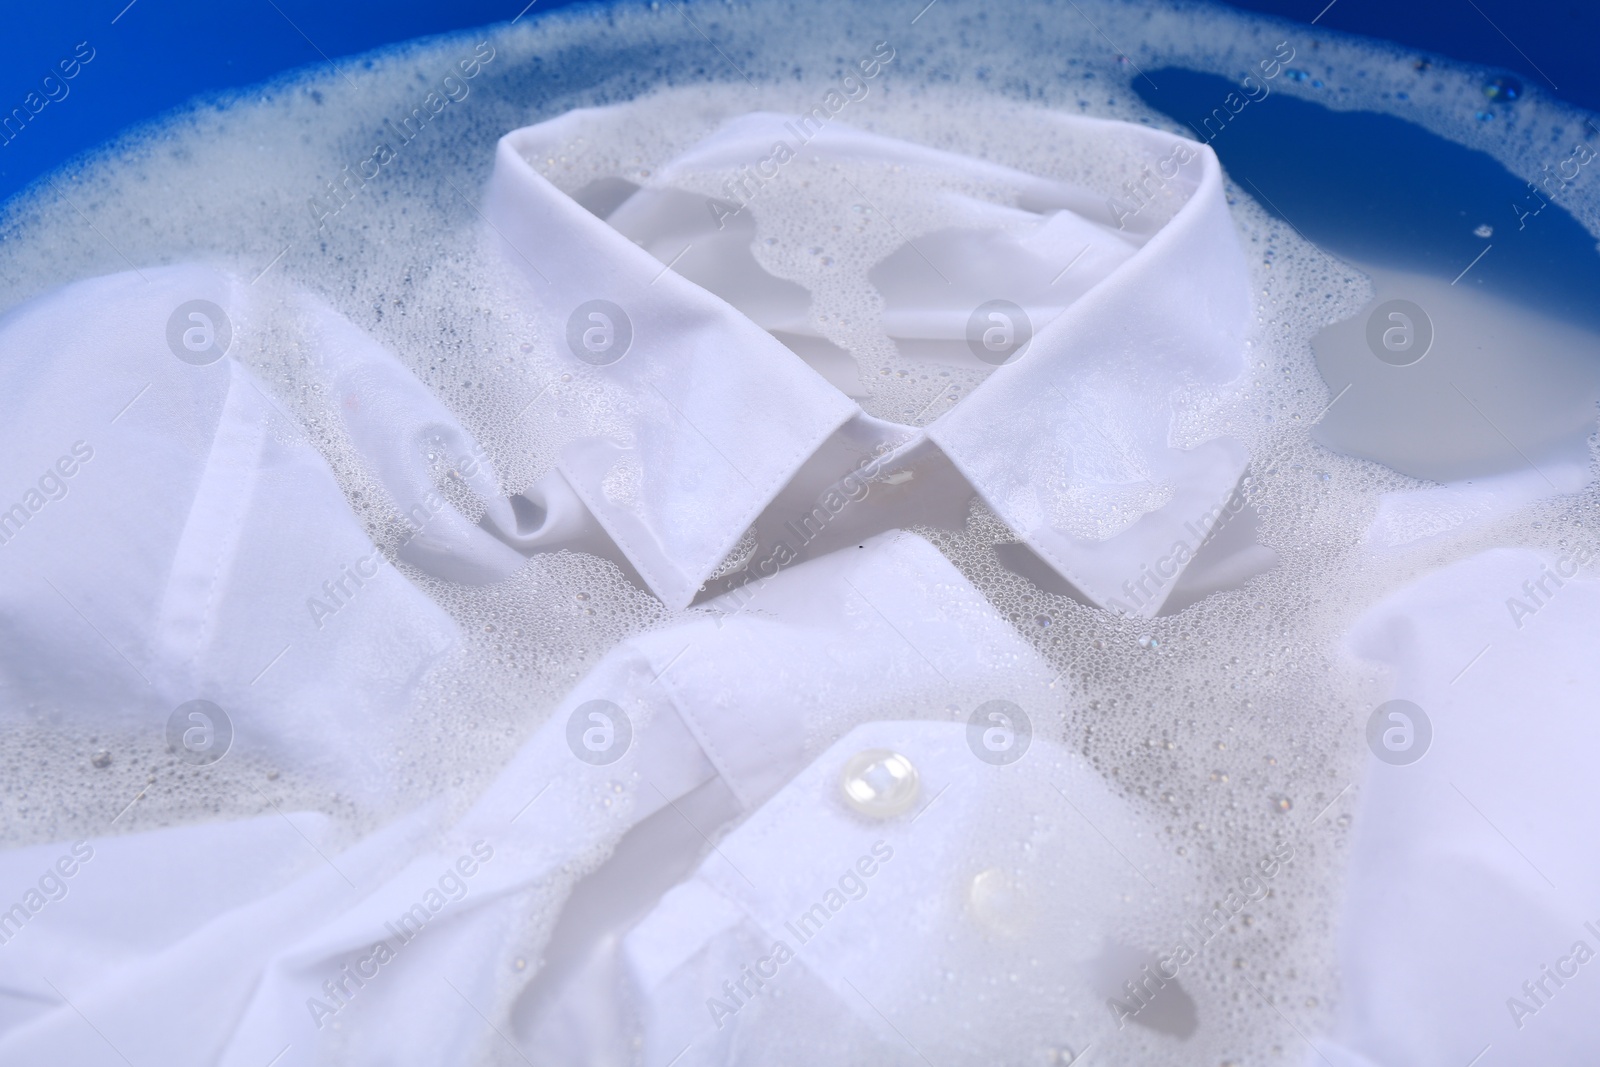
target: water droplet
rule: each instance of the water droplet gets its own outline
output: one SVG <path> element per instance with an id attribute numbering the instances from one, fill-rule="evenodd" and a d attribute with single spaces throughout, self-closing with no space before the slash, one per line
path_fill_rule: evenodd
<path id="1" fill-rule="evenodd" d="M 907 757 L 887 749 L 869 749 L 855 755 L 844 765 L 839 780 L 840 790 L 850 807 L 862 814 L 875 818 L 886 819 L 903 813 L 911 808 L 921 791 L 918 772 Z"/>
<path id="2" fill-rule="evenodd" d="M 1309 79 L 1310 75 L 1307 71 L 1299 69 L 1288 69 L 1284 71 L 1284 75 L 1292 81 L 1299 82 L 1303 82 Z"/>
<path id="3" fill-rule="evenodd" d="M 1481 224 L 1473 230 L 1474 235 L 1483 238 L 1490 238 L 1493 234 L 1493 227 L 1487 224 Z"/>

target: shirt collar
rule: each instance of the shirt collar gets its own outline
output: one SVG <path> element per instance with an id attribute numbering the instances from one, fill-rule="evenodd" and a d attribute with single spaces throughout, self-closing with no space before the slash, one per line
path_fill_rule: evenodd
<path id="1" fill-rule="evenodd" d="M 1220 165 L 1211 149 L 1146 127 L 1046 112 L 1039 120 L 1064 147 L 1127 159 L 1128 181 L 1111 196 L 961 156 L 837 126 L 801 130 L 785 115 L 741 115 L 665 168 L 646 188 L 661 189 L 679 172 L 729 161 L 769 159 L 778 140 L 804 152 L 954 170 L 981 182 L 1001 181 L 1030 209 L 990 207 L 1024 217 L 915 238 L 907 247 L 946 244 L 945 286 L 885 303 L 885 325 L 901 344 L 964 345 L 982 294 L 1024 308 L 1032 340 L 949 409 L 920 429 L 876 419 L 755 320 L 783 316 L 782 309 L 745 313 L 676 271 L 552 184 L 534 167 L 599 131 L 620 108 L 582 109 L 502 137 L 483 212 L 562 355 L 601 399 L 557 466 L 653 591 L 672 607 L 686 607 L 767 505 L 840 427 L 852 421 L 900 447 L 926 440 L 942 450 L 994 512 L 1059 573 L 1101 606 L 1136 615 L 1155 614 L 1249 462 L 1240 442 L 1189 428 L 1185 407 L 1199 391 L 1215 389 L 1241 373 L 1251 285 L 1224 198 Z M 1051 281 L 1034 268 L 1067 247 L 1082 253 Z"/>

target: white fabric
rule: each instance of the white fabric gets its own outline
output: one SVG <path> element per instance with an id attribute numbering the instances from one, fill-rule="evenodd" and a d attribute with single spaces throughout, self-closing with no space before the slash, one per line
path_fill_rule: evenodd
<path id="1" fill-rule="evenodd" d="M 457 642 L 456 624 L 376 553 L 321 456 L 235 357 L 199 367 L 179 361 L 166 343 L 171 310 L 192 299 L 208 299 L 227 311 L 241 352 L 259 325 L 247 288 L 216 271 L 185 265 L 84 281 L 32 302 L 0 320 L 0 455 L 7 456 L 10 486 L 34 484 L 79 442 L 93 456 L 78 465 L 56 501 L 42 497 L 36 511 L 23 496 L 0 550 L 0 620 L 8 653 L 0 659 L 0 712 L 17 724 L 39 705 L 68 708 L 79 722 L 144 723 L 155 733 L 175 706 L 199 696 L 224 706 L 233 720 L 237 750 L 293 765 L 354 795 L 381 796 L 391 773 L 382 762 L 392 718 L 420 677 Z M 322 616 L 307 608 L 313 597 L 337 610 Z M 322 585 L 340 582 L 349 595 L 332 599 Z M 358 583 L 347 576 L 359 563 L 371 576 Z M 377 382 L 363 395 L 377 401 Z"/>
<path id="2" fill-rule="evenodd" d="M 510 502 L 501 495 L 492 463 L 443 405 L 384 348 L 320 301 L 305 296 L 301 302 L 307 326 L 306 344 L 354 446 L 369 462 L 401 514 L 428 513 L 429 519 L 399 550 L 400 557 L 440 577 L 478 585 L 506 577 L 523 564 L 524 557 L 449 506 L 433 514 L 427 498 L 438 493 L 429 467 L 443 465 L 470 490 L 487 512 L 489 527 L 513 531 L 517 523 Z"/>
<path id="3" fill-rule="evenodd" d="M 286 827 L 270 818 L 228 828 L 232 847 L 217 855 L 204 850 L 218 828 L 202 825 L 91 843 L 98 856 L 81 875 L 134 886 L 159 885 L 175 856 L 218 888 L 211 908 L 188 923 L 149 930 L 138 954 L 91 936 L 109 918 L 90 901 L 25 928 L 32 961 L 54 961 L 70 945 L 74 964 L 51 977 L 71 1006 L 34 980 L 16 992 L 37 1003 L 7 1010 L 29 1021 L 0 1036 L 0 1062 L 116 1063 L 116 1055 L 80 1021 L 81 1010 L 123 1055 L 168 1064 L 260 1065 L 285 1050 L 281 1064 L 317 1063 L 320 1054 L 348 1063 L 476 1063 L 488 1041 L 474 1012 L 454 1010 L 460 995 L 491 1016 L 501 1014 L 513 957 L 537 948 L 538 920 L 530 911 L 531 894 L 551 880 L 569 880 L 636 823 L 719 775 L 747 810 L 760 807 L 810 763 L 808 790 L 837 769 L 831 760 L 816 761 L 827 726 L 851 720 L 804 679 L 825 679 L 833 692 L 852 692 L 862 710 L 915 706 L 935 693 L 984 692 L 1017 702 L 1040 724 L 1058 712 L 1049 670 L 935 549 L 912 534 L 891 534 L 849 553 L 794 567 L 773 580 L 761 610 L 709 616 L 632 640 L 614 651 L 576 688 L 463 817 L 447 822 L 432 805 L 287 880 L 247 864 L 230 874 L 232 849 L 279 852 Z M 567 741 L 567 718 L 595 697 L 616 701 L 635 724 L 635 743 L 618 763 L 596 768 L 575 759 Z M 924 735 L 934 748 L 912 748 L 930 776 L 928 798 L 950 779 L 965 744 L 962 724 L 906 732 L 906 744 Z M 389 929 L 464 857 L 477 863 L 456 899 L 444 896 L 412 946 Z M 395 957 L 331 1015 L 312 1012 L 308 1000 L 337 1005 L 322 985 L 361 961 L 380 939 L 395 944 Z M 1038 759 L 1097 821 L 1125 818 L 1084 766 L 1058 766 Z M 0 854 L 4 885 L 27 881 L 47 849 Z M 832 854 L 837 837 L 825 822 L 809 825 L 790 858 Z M 987 795 L 975 785 L 969 798 L 949 797 L 955 817 Z M 1003 773 L 965 753 L 975 772 Z M 138 906 L 137 894 L 114 910 L 123 917 Z M 903 995 L 930 977 L 912 971 Z M 768 817 L 794 823 L 792 804 Z"/>
<path id="4" fill-rule="evenodd" d="M 1600 582 L 1592 576 L 1597 547 L 1586 543 L 1564 553 L 1499 548 L 1429 574 L 1371 610 L 1351 635 L 1352 651 L 1391 670 L 1392 697 L 1414 701 L 1432 721 L 1432 745 L 1419 762 L 1395 767 L 1371 759 L 1353 829 L 1355 840 L 1341 940 L 1342 1002 L 1335 1043 L 1322 1039 L 1304 1062 L 1385 1067 L 1460 1067 L 1491 1047 L 1483 1062 L 1573 1064 L 1592 1062 L 1600 1003 L 1600 963 L 1589 960 L 1558 986 L 1541 968 L 1574 969 L 1577 943 L 1600 955 L 1600 860 L 1589 847 L 1575 847 L 1574 829 L 1600 825 L 1600 805 L 1593 788 L 1593 758 L 1600 749 L 1600 718 L 1594 707 L 1600 672 L 1591 644 L 1600 627 Z M 1545 994 L 1523 989 L 1543 978 Z M 1512 998 L 1535 1012 L 1514 1010 Z"/>
<path id="5" fill-rule="evenodd" d="M 1139 875 L 1099 835 L 1124 843 L 1150 868 L 1151 852 L 1136 821 L 1084 761 L 1043 740 L 1014 768 L 996 768 L 972 758 L 964 724 L 881 721 L 859 727 L 841 739 L 716 847 L 691 878 L 670 890 L 649 915 L 590 967 L 616 976 L 608 997 L 595 997 L 597 983 L 574 982 L 534 1026 L 527 1044 L 558 1064 L 625 1064 L 637 1038 L 646 1061 L 703 1064 L 782 1062 L 800 1038 L 811 1057 L 847 1056 L 891 1064 L 921 1062 L 900 1032 L 915 1033 L 919 1045 L 965 1063 L 1015 1054 L 1016 1015 L 949 1011 L 935 994 L 960 970 L 968 990 L 1005 977 L 1048 943 L 1048 973 L 1061 1000 L 1084 1008 L 1101 1001 L 1092 963 L 1143 886 Z M 838 799 L 841 767 L 856 753 L 879 747 L 901 752 L 918 768 L 924 792 L 907 818 L 862 819 Z M 1075 1027 L 1079 1039 L 1109 1039 L 1116 1029 L 1109 1016 L 1097 1013 Z M 595 1019 L 585 1033 L 575 1026 L 598 998 L 628 1012 Z M 800 1032 L 819 1016 L 834 1020 L 832 1035 Z M 1005 883 L 991 899 L 973 889 L 984 877 Z M 1051 805 L 1052 783 L 1065 788 L 1072 801 Z M 765 957 L 766 982 L 748 977 Z"/>
<path id="6" fill-rule="evenodd" d="M 1097 603 L 1145 616 L 1159 610 L 1164 592 L 1138 603 L 1125 588 L 1229 494 L 1249 459 L 1231 438 L 1181 442 L 1175 423 L 1188 393 L 1229 382 L 1242 372 L 1250 286 L 1224 199 L 1220 167 L 1209 147 L 1188 146 L 1194 160 L 1167 185 L 1177 207 L 1155 233 L 1120 228 L 1110 203 L 1070 185 L 891 139 L 829 125 L 804 144 L 818 159 L 888 161 L 1007 188 L 1031 209 L 1003 208 L 960 196 L 950 209 L 970 224 L 934 235 L 930 245 L 956 277 L 916 287 L 909 272 L 885 277 L 884 327 L 899 340 L 960 342 L 970 313 L 985 299 L 1005 297 L 1029 310 L 1036 336 L 1015 362 L 999 367 L 967 397 L 921 432 L 871 418 L 761 326 L 805 336 L 804 301 L 774 279 L 758 280 L 746 247 L 719 239 L 718 215 L 698 207 L 663 233 L 674 199 L 663 191 L 681 173 L 762 158 L 788 133 L 784 116 L 757 113 L 733 120 L 676 161 L 602 221 L 540 175 L 528 161 L 562 153 L 569 142 L 602 135 L 614 109 L 580 109 L 502 139 L 484 211 L 552 336 L 565 338 L 568 316 L 593 299 L 611 300 L 632 320 L 629 354 L 591 373 L 629 415 L 626 432 L 588 436 L 571 443 L 559 467 L 657 594 L 671 606 L 686 604 L 799 467 L 847 420 L 870 424 L 881 439 L 909 449 L 925 438 L 944 452 L 986 502 L 1054 568 Z M 1158 131 L 1083 117 L 1051 116 L 1063 137 L 1156 160 L 1188 143 Z M 702 250 L 685 272 L 723 290 L 734 306 L 662 264 L 698 241 Z M 1060 287 L 1052 282 L 1085 249 L 1089 252 Z M 589 369 L 574 355 L 574 373 Z"/>

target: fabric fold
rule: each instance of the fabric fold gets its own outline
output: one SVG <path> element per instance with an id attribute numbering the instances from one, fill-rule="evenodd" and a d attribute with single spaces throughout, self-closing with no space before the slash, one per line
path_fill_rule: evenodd
<path id="1" fill-rule="evenodd" d="M 852 415 L 855 406 L 766 332 L 716 297 L 673 273 L 551 185 L 526 161 L 585 117 L 582 110 L 502 138 L 483 210 L 508 247 L 507 262 L 522 274 L 552 337 L 569 350 L 574 373 L 583 373 L 629 415 L 627 432 L 590 436 L 570 444 L 558 465 L 575 490 L 651 587 L 671 607 L 685 607 L 770 500 L 821 443 Z M 591 353 L 583 339 L 591 328 L 590 342 L 607 348 Z"/>

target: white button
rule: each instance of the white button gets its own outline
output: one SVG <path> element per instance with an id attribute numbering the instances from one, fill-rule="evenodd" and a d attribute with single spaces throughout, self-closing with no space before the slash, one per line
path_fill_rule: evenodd
<path id="1" fill-rule="evenodd" d="M 910 809 L 919 795 L 920 785 L 918 773 L 907 757 L 887 749 L 870 749 L 857 754 L 845 764 L 840 777 L 840 787 L 846 801 L 856 812 L 876 818 L 885 819 L 901 814 Z"/>
<path id="2" fill-rule="evenodd" d="M 1029 924 L 1029 911 L 1025 897 L 1015 879 L 1000 867 L 985 869 L 973 877 L 968 890 L 969 906 L 978 922 L 992 932 L 1014 937 L 1023 932 Z"/>

